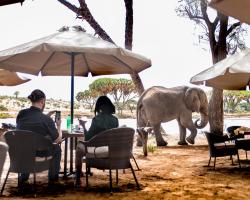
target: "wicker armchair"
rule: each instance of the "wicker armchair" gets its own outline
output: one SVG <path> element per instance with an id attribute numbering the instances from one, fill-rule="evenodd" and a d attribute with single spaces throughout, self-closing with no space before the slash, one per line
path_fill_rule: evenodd
<path id="1" fill-rule="evenodd" d="M 4 136 L 7 144 L 8 144 L 9 148 L 10 165 L 4 182 L 1 190 L 1 194 L 2 194 L 10 172 L 17 173 L 34 173 L 34 182 L 33 186 L 35 192 L 36 177 L 36 173 L 48 170 L 50 165 L 53 158 L 53 149 L 54 147 L 52 141 L 47 138 L 39 134 L 30 131 L 22 130 L 15 130 L 6 132 Z M 39 156 L 39 153 L 47 154 L 47 156 Z"/>
<path id="2" fill-rule="evenodd" d="M 86 154 L 86 172 L 90 171 L 90 168 L 95 168 L 103 170 L 107 169 L 109 170 L 110 186 L 110 191 L 112 191 L 112 170 L 116 170 L 116 180 L 118 184 L 118 169 L 125 169 L 130 168 L 132 172 L 134 178 L 138 189 L 140 188 L 133 168 L 130 162 L 132 155 L 133 142 L 134 134 L 135 130 L 131 128 L 126 127 L 124 128 L 117 128 L 106 130 L 87 141 L 84 142 Z M 86 175 L 86 187 L 88 187 L 88 175 Z"/>
<path id="3" fill-rule="evenodd" d="M 233 160 L 232 156 L 237 154 L 237 158 L 239 163 L 239 167 L 240 167 L 240 163 L 239 159 L 238 150 L 235 145 L 234 143 L 225 143 L 230 139 L 226 136 L 222 136 L 214 133 L 206 132 L 205 133 L 208 142 L 209 148 L 210 157 L 209 159 L 208 166 L 210 166 L 210 162 L 212 157 L 214 157 L 214 170 L 215 168 L 216 162 L 216 158 L 219 157 L 230 156 L 233 165 Z"/>

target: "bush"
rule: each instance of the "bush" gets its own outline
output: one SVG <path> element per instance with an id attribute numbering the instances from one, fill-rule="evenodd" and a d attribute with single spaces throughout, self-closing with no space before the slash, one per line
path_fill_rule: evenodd
<path id="1" fill-rule="evenodd" d="M 12 118 L 13 117 L 9 114 L 7 113 L 0 113 L 0 119 Z"/>
<path id="2" fill-rule="evenodd" d="M 156 146 L 155 146 L 151 144 L 149 144 L 147 148 L 148 150 L 148 152 L 153 153 L 154 153 L 155 149 L 156 151 Z"/>
<path id="3" fill-rule="evenodd" d="M 0 111 L 8 111 L 8 110 L 5 106 L 1 105 L 0 106 Z"/>

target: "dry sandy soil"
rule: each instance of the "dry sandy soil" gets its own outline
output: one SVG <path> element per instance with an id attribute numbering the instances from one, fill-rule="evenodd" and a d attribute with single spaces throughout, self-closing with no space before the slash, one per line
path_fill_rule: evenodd
<path id="1" fill-rule="evenodd" d="M 218 158 L 215 171 L 212 167 L 207 167 L 208 159 L 208 147 L 204 144 L 204 140 L 199 140 L 195 146 L 170 146 L 175 144 L 175 141 L 170 141 L 168 147 L 158 148 L 153 153 L 149 153 L 148 157 L 142 156 L 142 149 L 137 147 L 133 151 L 141 170 L 135 172 L 141 186 L 141 190 L 137 190 L 132 175 L 128 169 L 124 173 L 120 170 L 119 177 L 119 183 L 116 187 L 114 179 L 114 193 L 109 193 L 109 184 L 108 171 L 93 170 L 94 175 L 89 180 L 90 186 L 88 190 L 85 189 L 85 177 L 82 178 L 82 187 L 78 189 L 73 187 L 73 177 L 70 177 L 65 180 L 60 181 L 66 185 L 58 188 L 51 189 L 47 187 L 47 178 L 46 173 L 38 174 L 37 195 L 36 199 L 55 199 L 60 198 L 60 200 L 93 199 L 97 200 L 101 199 L 109 200 L 116 199 L 198 199 L 239 199 L 241 200 L 250 198 L 250 163 L 243 163 L 241 169 L 239 168 L 235 157 L 235 164 L 231 166 L 231 161 L 228 157 Z M 22 194 L 18 193 L 16 188 L 17 184 L 15 175 L 14 173 L 8 181 L 4 194 L 0 199 L 4 200 L 11 199 L 15 200 L 20 199 L 34 199 L 33 195 L 30 191 L 30 187 Z M 245 152 L 240 153 L 240 159 L 245 159 Z M 136 168 L 132 160 L 133 167 Z"/>

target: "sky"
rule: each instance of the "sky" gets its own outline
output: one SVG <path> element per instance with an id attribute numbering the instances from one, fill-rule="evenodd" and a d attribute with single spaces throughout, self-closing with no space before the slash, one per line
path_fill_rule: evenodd
<path id="1" fill-rule="evenodd" d="M 212 65 L 211 56 L 208 45 L 204 44 L 200 45 L 198 41 L 198 35 L 193 24 L 187 19 L 181 18 L 176 15 L 175 9 L 177 5 L 178 0 L 160 0 L 154 1 L 134 0 L 134 10 L 133 51 L 150 58 L 152 62 L 152 66 L 139 74 L 146 89 L 156 85 L 167 87 L 172 87 L 181 85 L 196 86 L 189 83 L 191 77 Z M 85 21 L 76 19 L 76 15 L 62 4 L 55 0 L 26 0 L 23 5 L 16 4 L 0 7 L 0 25 L 1 29 L 0 50 L 2 50 L 49 35 L 55 32 L 63 26 L 68 26 L 79 25 L 85 28 L 89 34 L 94 32 Z M 125 13 L 124 0 L 85 0 L 94 17 L 115 42 L 119 46 L 124 46 Z M 0 95 L 9 95 L 13 96 L 15 91 L 19 91 L 21 96 L 25 97 L 29 95 L 31 91 L 37 88 L 43 90 L 48 98 L 70 100 L 70 77 L 40 77 L 32 76 L 32 80 L 22 85 L 9 87 L 3 86 L 0 87 Z M 75 94 L 81 91 L 88 89 L 88 85 L 95 80 L 106 76 L 99 76 L 97 77 L 79 77 L 75 78 Z M 108 77 L 119 78 L 130 78 L 130 75 L 114 75 Z M 72 3 L 78 5 L 78 0 L 67 0 Z M 247 37 L 246 46 L 250 46 L 249 37 Z M 199 86 L 206 90 L 210 88 Z"/>

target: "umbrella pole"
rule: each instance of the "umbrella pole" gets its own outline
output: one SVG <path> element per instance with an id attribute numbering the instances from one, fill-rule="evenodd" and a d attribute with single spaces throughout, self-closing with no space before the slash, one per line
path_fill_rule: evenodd
<path id="1" fill-rule="evenodd" d="M 71 58 L 71 108 L 70 106 L 71 110 L 71 131 L 73 127 L 74 115 L 74 68 L 75 54 L 73 53 L 70 54 Z"/>

